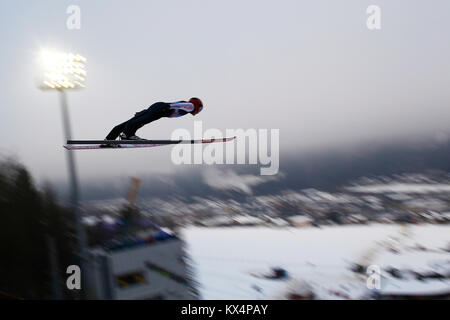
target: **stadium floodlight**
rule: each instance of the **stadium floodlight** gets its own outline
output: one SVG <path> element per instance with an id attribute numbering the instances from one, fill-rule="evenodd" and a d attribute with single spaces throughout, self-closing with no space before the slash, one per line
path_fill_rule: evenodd
<path id="1" fill-rule="evenodd" d="M 43 69 L 43 79 L 37 86 L 42 90 L 55 90 L 59 93 L 65 139 L 64 144 L 67 140 L 71 140 L 71 129 L 66 90 L 85 88 L 86 71 L 85 64 L 87 59 L 79 54 L 56 52 L 48 50 L 43 50 L 40 55 L 41 61 L 41 66 Z M 80 265 L 80 269 L 84 270 L 86 249 L 86 240 L 85 231 L 82 224 L 81 212 L 79 206 L 79 190 L 74 153 L 69 151 L 67 155 L 68 166 L 71 186 L 71 203 L 72 209 L 76 218 L 76 227 Z M 86 279 L 82 276 L 83 287 Z"/>
<path id="2" fill-rule="evenodd" d="M 41 51 L 41 58 L 42 66 L 44 70 L 43 74 L 44 78 L 41 85 L 41 89 L 59 89 L 57 90 L 84 88 L 85 86 L 86 73 L 85 64 L 87 59 L 79 54 L 57 52 L 46 50 Z"/>

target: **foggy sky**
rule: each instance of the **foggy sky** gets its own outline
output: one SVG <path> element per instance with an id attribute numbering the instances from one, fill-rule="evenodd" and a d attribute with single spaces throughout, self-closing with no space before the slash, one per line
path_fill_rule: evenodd
<path id="1" fill-rule="evenodd" d="M 15 156 L 29 168 L 38 180 L 65 179 L 66 167 L 61 117 L 57 92 L 40 92 L 35 84 L 39 77 L 38 54 L 42 47 L 79 53 L 87 58 L 87 89 L 68 93 L 73 135 L 77 139 L 103 139 L 111 128 L 156 101 L 174 101 L 198 95 L 205 102 L 205 110 L 195 118 L 190 115 L 177 119 L 162 119 L 138 131 L 139 136 L 155 139 L 167 139 L 176 128 L 193 129 L 193 120 L 203 120 L 203 128 L 273 128 L 280 129 L 281 156 L 286 152 L 301 152 L 432 134 L 440 139 L 448 137 L 450 120 L 450 5 L 447 0 L 423 1 L 298 1 L 180 1 L 60 1 L 0 0 L 0 153 Z M 76 157 L 81 180 L 114 175 L 136 175 L 174 170 L 170 157 L 171 147 L 135 150 L 105 150 L 77 152 Z M 369 31 L 366 26 L 366 9 L 371 3 L 381 7 L 381 31 Z M 81 30 L 68 30 L 66 9 L 71 3 L 81 7 Z"/>

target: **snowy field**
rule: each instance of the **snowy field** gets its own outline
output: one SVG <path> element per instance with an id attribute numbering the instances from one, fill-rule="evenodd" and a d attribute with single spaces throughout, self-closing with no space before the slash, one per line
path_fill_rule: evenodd
<path id="1" fill-rule="evenodd" d="M 407 246 L 422 246 L 432 250 L 448 248 L 450 243 L 450 225 L 416 225 L 405 228 L 397 225 L 376 225 L 358 225 L 317 228 L 287 228 L 281 229 L 262 227 L 208 228 L 190 227 L 182 231 L 182 236 L 186 242 L 188 254 L 192 260 L 196 278 L 199 284 L 201 299 L 274 299 L 287 287 L 287 281 L 262 279 L 251 275 L 250 273 L 269 272 L 271 267 L 283 267 L 294 279 L 302 279 L 318 283 L 326 287 L 341 286 L 351 274 L 348 270 L 349 263 L 358 262 L 377 263 L 377 259 L 385 264 L 389 254 L 380 249 L 380 244 L 389 241 Z M 402 263 L 414 266 L 425 263 L 416 255 L 404 255 Z M 445 257 L 450 258 L 450 253 L 442 253 Z"/>
<path id="2" fill-rule="evenodd" d="M 389 184 L 384 184 L 363 186 L 351 187 L 346 188 L 351 192 L 372 193 L 380 194 L 389 193 L 401 193 L 399 194 L 408 193 L 418 194 L 437 193 L 443 193 L 450 192 L 450 185 L 446 184 L 418 184 L 396 183 Z"/>

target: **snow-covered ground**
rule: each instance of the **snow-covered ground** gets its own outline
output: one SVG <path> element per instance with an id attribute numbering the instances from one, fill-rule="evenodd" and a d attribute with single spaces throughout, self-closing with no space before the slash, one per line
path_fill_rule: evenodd
<path id="1" fill-rule="evenodd" d="M 355 225 L 318 228 L 284 228 L 280 229 L 263 227 L 205 228 L 190 227 L 182 230 L 182 236 L 186 242 L 187 252 L 193 262 L 193 266 L 202 299 L 270 299 L 277 298 L 289 284 L 288 280 L 271 280 L 254 277 L 249 273 L 258 273 L 269 272 L 271 267 L 282 267 L 294 278 L 308 281 L 325 290 L 342 287 L 346 284 L 358 286 L 360 291 L 365 290 L 364 281 L 360 285 L 354 281 L 354 274 L 349 271 L 348 266 L 353 262 L 386 265 L 398 262 L 400 256 L 391 254 L 383 247 L 387 243 L 400 250 L 418 245 L 433 250 L 440 250 L 440 256 L 450 260 L 450 253 L 441 250 L 450 246 L 450 225 L 416 225 L 405 228 L 397 225 Z M 401 258 L 401 264 L 422 268 L 425 263 L 422 256 L 408 253 Z"/>
<path id="2" fill-rule="evenodd" d="M 399 183 L 391 183 L 389 184 L 383 184 L 351 187 L 349 187 L 346 189 L 353 192 L 370 193 L 387 193 L 391 192 L 396 193 L 412 193 L 416 194 L 423 193 L 441 193 L 450 192 L 450 184 L 421 184 Z"/>

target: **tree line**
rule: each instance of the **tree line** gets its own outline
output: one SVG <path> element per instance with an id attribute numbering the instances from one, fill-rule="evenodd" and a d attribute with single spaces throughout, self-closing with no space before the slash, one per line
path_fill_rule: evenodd
<path id="1" fill-rule="evenodd" d="M 55 194 L 49 186 L 38 188 L 34 182 L 28 170 L 22 164 L 10 159 L 0 159 L 0 297 L 16 299 L 50 299 L 55 298 L 55 288 L 59 289 L 59 298 L 69 299 L 74 297 L 74 293 L 66 289 L 65 282 L 66 276 L 65 272 L 66 267 L 77 262 L 74 215 L 71 210 L 58 202 Z"/>

